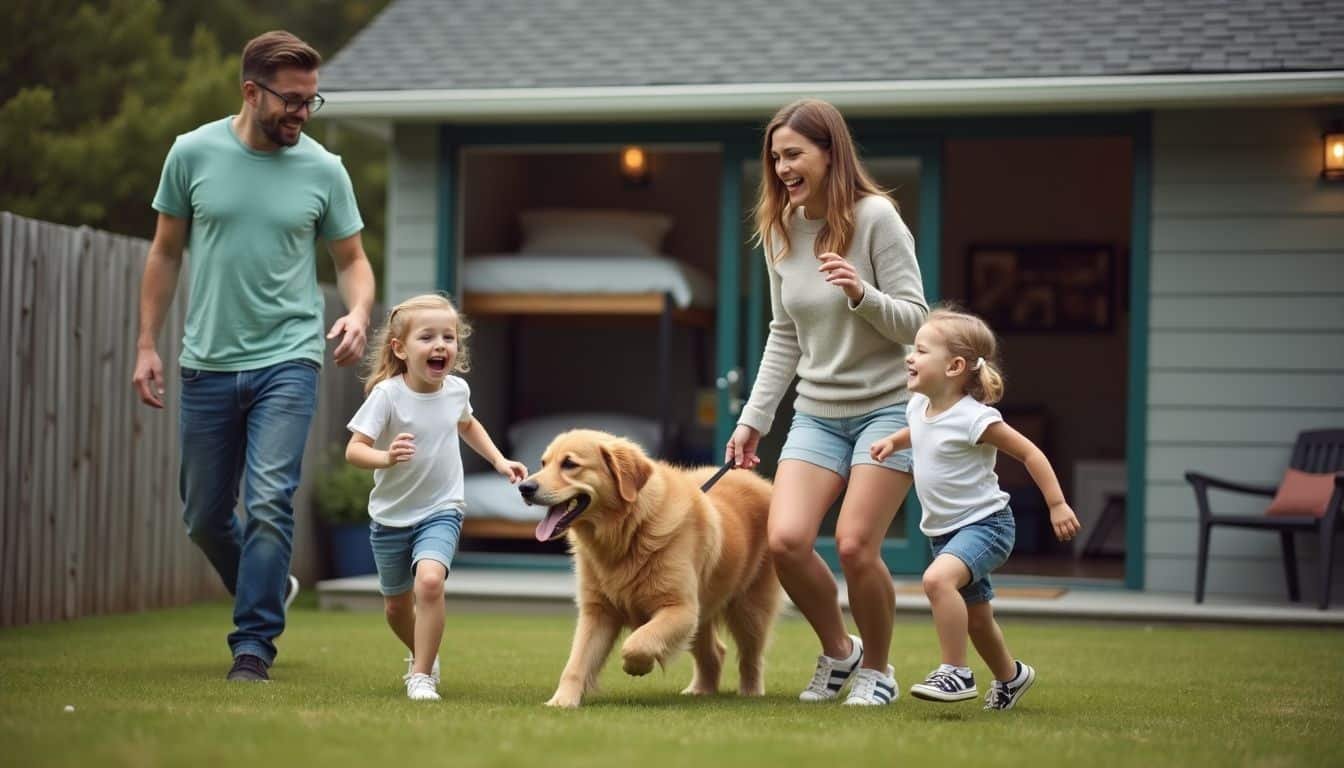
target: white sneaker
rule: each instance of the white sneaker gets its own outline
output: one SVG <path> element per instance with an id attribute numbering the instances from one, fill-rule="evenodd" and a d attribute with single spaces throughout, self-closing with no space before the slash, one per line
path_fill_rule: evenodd
<path id="1" fill-rule="evenodd" d="M 429 701 L 436 701 L 440 700 L 435 681 L 428 675 L 421 673 L 414 673 L 406 682 L 407 697 L 412 700 Z"/>
<path id="2" fill-rule="evenodd" d="M 911 686 L 910 691 L 911 695 L 917 698 L 930 701 L 949 702 L 961 701 L 977 697 L 978 693 L 973 674 L 963 676 L 953 665 L 941 664 L 938 668 L 931 672 L 924 681 Z"/>
<path id="3" fill-rule="evenodd" d="M 895 680 L 893 667 L 887 666 L 885 674 L 868 668 L 861 668 L 857 670 L 851 692 L 843 704 L 849 706 L 885 706 L 899 697 L 899 690 Z"/>
<path id="4" fill-rule="evenodd" d="M 283 609 L 286 614 L 289 608 L 300 591 L 300 583 L 294 575 L 290 574 L 287 582 L 283 605 Z"/>
<path id="5" fill-rule="evenodd" d="M 436 686 L 441 682 L 440 665 L 439 657 L 436 656 L 429 675 L 433 680 Z M 414 674 L 414 659 L 413 655 L 408 655 L 405 660 L 408 665 L 407 671 L 403 677 L 403 681 L 409 681 Z"/>
<path id="6" fill-rule="evenodd" d="M 861 661 L 863 652 L 862 640 L 854 635 L 850 635 L 852 646 L 851 654 L 846 659 L 836 659 L 824 655 L 819 655 L 812 680 L 798 698 L 804 702 L 814 702 L 827 701 L 836 698 Z"/>

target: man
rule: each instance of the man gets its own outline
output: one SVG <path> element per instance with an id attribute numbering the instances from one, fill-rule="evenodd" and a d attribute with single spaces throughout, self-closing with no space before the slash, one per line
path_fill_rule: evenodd
<path id="1" fill-rule="evenodd" d="M 324 354 L 323 299 L 315 278 L 316 239 L 326 239 L 337 270 L 337 284 L 348 313 L 335 322 L 325 337 L 336 340 L 332 358 L 339 367 L 357 363 L 363 355 L 374 294 L 374 277 L 361 243 L 362 224 L 349 178 L 339 158 L 302 133 L 303 125 L 323 104 L 317 89 L 320 54 L 292 34 L 274 30 L 249 41 L 242 55 L 242 104 L 239 114 L 206 124 L 177 138 L 167 157 L 153 205 L 159 216 L 142 283 L 138 351 L 133 383 L 143 403 L 162 409 L 164 372 L 155 344 L 177 284 L 185 247 L 190 253 L 188 312 L 180 364 L 182 384 L 180 489 L 189 537 L 200 547 L 235 598 L 233 632 L 227 637 L 234 659 L 228 680 L 266 681 L 298 581 L 289 575 L 293 526 L 292 496 L 299 482 L 302 455 L 316 404 L 318 372 Z M 244 477 L 246 524 L 240 527 L 233 514 Z"/>

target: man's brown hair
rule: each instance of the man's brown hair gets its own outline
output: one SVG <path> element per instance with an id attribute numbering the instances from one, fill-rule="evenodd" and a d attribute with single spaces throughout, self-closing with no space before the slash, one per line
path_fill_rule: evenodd
<path id="1" fill-rule="evenodd" d="M 313 48 L 293 34 L 282 30 L 274 30 L 262 34 L 249 41 L 243 50 L 241 75 L 242 81 L 266 82 L 272 79 L 280 68 L 292 68 L 308 71 L 316 70 L 322 62 L 320 54 Z"/>

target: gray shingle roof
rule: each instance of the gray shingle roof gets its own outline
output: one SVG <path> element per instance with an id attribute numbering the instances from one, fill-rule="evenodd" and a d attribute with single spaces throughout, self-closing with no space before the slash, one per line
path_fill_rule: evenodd
<path id="1" fill-rule="evenodd" d="M 804 0 L 396 0 L 322 69 L 324 91 L 712 84 L 1269 72 L 1344 70 L 1344 2 L 1305 0 Z"/>

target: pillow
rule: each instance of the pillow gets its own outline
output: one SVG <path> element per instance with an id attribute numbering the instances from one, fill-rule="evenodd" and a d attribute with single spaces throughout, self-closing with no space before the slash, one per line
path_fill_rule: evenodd
<path id="1" fill-rule="evenodd" d="M 537 209 L 523 212 L 519 217 L 523 236 L 520 252 L 596 255 L 630 255 L 653 256 L 659 255 L 664 237 L 671 226 L 671 217 L 660 213 L 636 211 L 592 209 Z"/>
<path id="2" fill-rule="evenodd" d="M 525 463 L 530 473 L 539 470 L 541 457 L 545 449 L 556 435 L 571 429 L 582 428 L 599 430 L 630 439 L 651 455 L 655 455 L 659 447 L 659 424 L 649 419 L 626 414 L 593 412 L 589 413 L 564 413 L 515 422 L 507 431 L 513 459 Z"/>
<path id="3" fill-rule="evenodd" d="M 1315 474 L 1288 468 L 1266 514 L 1272 516 L 1310 516 L 1318 518 L 1323 517 L 1334 490 L 1336 473 Z"/>
<path id="4" fill-rule="evenodd" d="M 545 516 L 545 508 L 528 505 L 523 501 L 516 485 L 494 472 L 488 471 L 467 474 L 464 478 L 465 516 L 476 519 L 489 519 L 536 523 Z"/>

